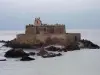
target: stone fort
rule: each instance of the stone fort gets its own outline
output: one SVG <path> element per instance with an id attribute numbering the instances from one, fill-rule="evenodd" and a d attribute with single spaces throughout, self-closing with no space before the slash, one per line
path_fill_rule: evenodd
<path id="1" fill-rule="evenodd" d="M 18 34 L 16 38 L 15 37 L 15 41 L 21 44 L 25 43 L 23 44 L 29 44 L 33 45 L 38 43 L 41 42 L 46 43 L 44 42 L 49 43 L 47 42 L 46 42 L 48 38 L 51 39 L 52 42 L 53 40 L 54 44 L 60 44 L 67 45 L 77 42 L 81 39 L 81 37 L 80 33 L 66 33 L 65 25 L 63 24 L 49 24 L 51 25 L 47 24 L 43 24 L 41 20 L 39 19 L 41 18 L 35 18 L 34 23 L 32 24 L 26 25 L 26 27 L 25 34 Z"/>

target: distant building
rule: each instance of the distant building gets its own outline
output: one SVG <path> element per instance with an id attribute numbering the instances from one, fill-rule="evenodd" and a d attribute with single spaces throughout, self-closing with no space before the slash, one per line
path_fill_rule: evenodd
<path id="1" fill-rule="evenodd" d="M 34 43 L 38 43 L 39 41 L 44 43 L 46 43 L 44 42 L 49 43 L 45 41 L 47 41 L 48 37 L 50 40 L 51 38 L 54 43 L 55 41 L 55 44 L 61 44 L 68 45 L 72 43 L 77 42 L 81 39 L 81 37 L 80 33 L 66 33 L 65 25 L 63 24 L 55 24 L 53 25 L 43 24 L 41 20 L 39 19 L 41 18 L 35 18 L 34 24 L 25 25 L 27 26 L 26 27 L 25 34 L 18 34 L 15 40 L 17 42 L 23 44 L 24 43 L 33 45 L 32 44 L 34 45 Z M 58 38 L 58 42 L 57 40 Z"/>

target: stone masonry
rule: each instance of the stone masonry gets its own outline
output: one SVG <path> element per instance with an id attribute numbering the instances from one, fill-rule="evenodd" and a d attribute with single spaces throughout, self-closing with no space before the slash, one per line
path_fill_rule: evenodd
<path id="1" fill-rule="evenodd" d="M 45 41 L 49 38 L 52 39 L 52 41 L 54 42 L 56 40 L 53 40 L 54 39 L 59 40 L 59 42 L 55 42 L 55 44 L 60 44 L 67 45 L 77 42 L 81 39 L 81 37 L 80 33 L 66 33 L 65 25 L 63 24 L 55 24 L 53 25 L 43 24 L 41 20 L 39 19 L 41 18 L 35 18 L 35 20 L 33 24 L 26 25 L 26 27 L 25 34 L 18 34 L 15 40 L 17 42 L 23 44 L 23 43 L 28 44 L 29 44 L 33 45 L 38 43 L 41 42 L 46 43 L 44 42 L 49 43 Z"/>

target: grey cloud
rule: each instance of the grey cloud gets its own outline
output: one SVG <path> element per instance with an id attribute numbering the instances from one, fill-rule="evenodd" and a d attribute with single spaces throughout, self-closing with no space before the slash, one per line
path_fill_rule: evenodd
<path id="1" fill-rule="evenodd" d="M 0 29 L 24 29 L 24 27 L 25 25 L 33 22 L 32 18 L 40 16 L 45 24 L 45 22 L 48 23 L 57 23 L 66 24 L 68 28 L 91 28 L 89 27 L 94 28 L 100 28 L 100 20 L 99 22 L 100 18 L 100 0 L 0 0 Z"/>
<path id="2" fill-rule="evenodd" d="M 2 0 L 1 2 L 0 0 L 0 4 L 2 4 L 2 7 L 6 9 L 15 10 L 15 9 L 19 11 L 24 11 L 39 12 L 69 12 L 67 11 L 71 12 L 74 11 L 78 11 L 92 9 L 100 9 L 100 0 L 8 0 L 10 1 L 6 0 Z"/>

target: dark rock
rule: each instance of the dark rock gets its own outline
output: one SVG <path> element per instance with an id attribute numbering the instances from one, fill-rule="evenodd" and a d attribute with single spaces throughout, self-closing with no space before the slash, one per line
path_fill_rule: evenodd
<path id="1" fill-rule="evenodd" d="M 57 54 L 53 53 L 48 53 L 48 54 L 41 56 L 44 58 L 49 58 L 58 56 L 62 56 L 62 54 L 60 53 Z"/>
<path id="2" fill-rule="evenodd" d="M 10 41 L 9 41 L 5 43 L 4 46 L 14 48 L 23 48 L 27 49 L 32 48 L 32 46 L 28 44 L 26 44 L 14 43 Z"/>
<path id="3" fill-rule="evenodd" d="M 63 48 L 59 48 L 54 46 L 47 47 L 46 50 L 51 51 L 56 51 L 60 52 L 64 51 L 65 52 L 69 51 L 80 50 L 80 49 L 77 43 L 72 43 L 74 44 L 68 45 L 67 46 Z"/>
<path id="4" fill-rule="evenodd" d="M 34 57 L 35 53 L 36 52 L 31 52 L 27 54 L 32 55 L 33 55 Z"/>
<path id="5" fill-rule="evenodd" d="M 81 40 L 80 39 L 80 43 L 81 43 L 85 46 L 83 48 L 95 49 L 99 49 L 100 47 L 100 46 L 99 46 L 96 44 L 95 44 L 92 42 L 88 40 L 83 40 L 85 39 Z"/>
<path id="6" fill-rule="evenodd" d="M 8 51 L 7 51 L 4 56 L 7 57 L 16 58 L 19 57 L 28 56 L 30 55 L 26 53 L 21 49 L 12 49 Z"/>
<path id="7" fill-rule="evenodd" d="M 44 55 L 41 57 L 45 58 L 56 57 L 56 55 L 54 54 L 47 54 L 49 55 Z"/>
<path id="8" fill-rule="evenodd" d="M 56 54 L 56 56 L 63 56 L 61 55 L 63 54 L 60 53 Z"/>
<path id="9" fill-rule="evenodd" d="M 66 46 L 67 51 L 69 51 L 80 50 L 80 49 L 77 43 L 76 43 Z"/>
<path id="10" fill-rule="evenodd" d="M 3 46 L 14 48 L 21 48 L 30 49 L 34 49 L 39 48 L 44 44 L 42 43 L 32 45 L 23 43 L 24 44 L 21 44 L 17 42 L 16 42 L 13 40 L 9 41 L 6 41 L 4 45 Z"/>
<path id="11" fill-rule="evenodd" d="M 6 43 L 8 41 L 0 40 L 0 43 Z"/>
<path id="12" fill-rule="evenodd" d="M 66 52 L 68 51 L 66 47 L 62 48 L 63 51 Z"/>
<path id="13" fill-rule="evenodd" d="M 41 48 L 39 52 L 40 53 L 37 53 L 38 56 L 42 56 L 46 54 L 47 54 L 49 53 L 45 50 L 43 49 L 45 48 Z"/>
<path id="14" fill-rule="evenodd" d="M 27 56 L 23 56 L 20 60 L 21 61 L 28 61 L 35 60 L 35 59 Z"/>
<path id="15" fill-rule="evenodd" d="M 49 46 L 51 47 L 46 48 L 46 50 L 51 51 L 60 51 L 60 49 L 53 46 Z"/>
<path id="16" fill-rule="evenodd" d="M 6 61 L 6 59 L 0 59 L 0 61 Z"/>
<path id="17" fill-rule="evenodd" d="M 48 58 L 52 57 L 61 56 L 63 54 L 59 53 L 57 54 L 50 52 L 52 53 L 50 53 L 45 50 L 43 49 L 45 48 L 41 48 L 40 52 L 36 54 L 39 56 L 42 56 L 44 58 Z"/>
<path id="18" fill-rule="evenodd" d="M 51 47 L 47 47 L 46 50 L 51 51 L 60 51 L 58 52 L 65 51 L 66 50 L 67 51 L 65 48 L 58 48 L 54 46 L 49 46 Z"/>

